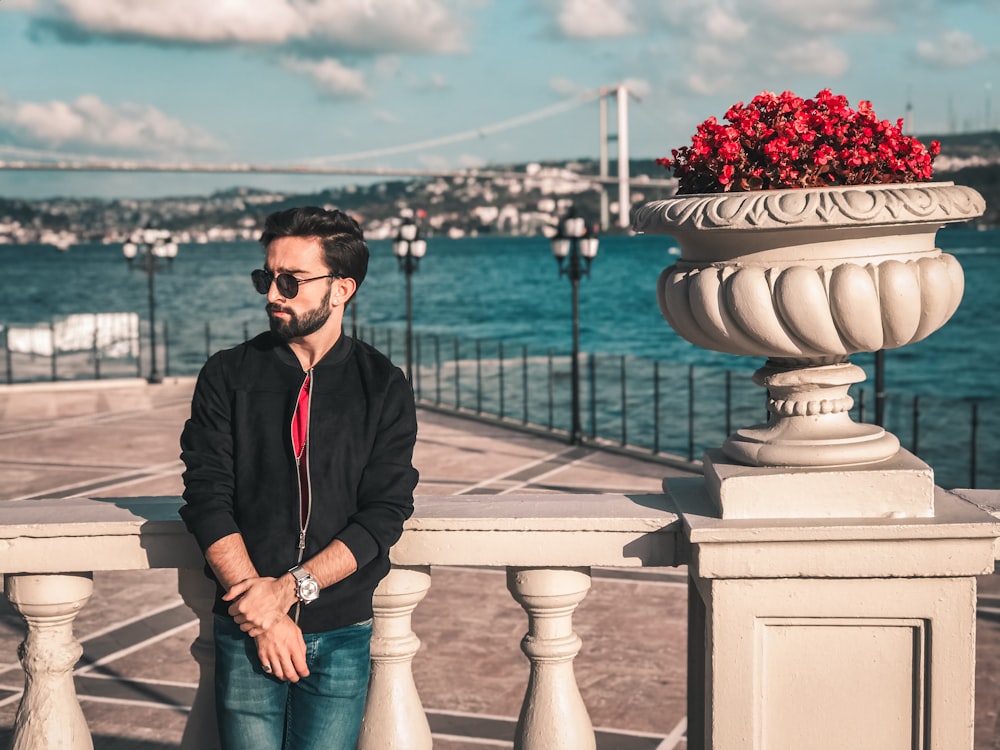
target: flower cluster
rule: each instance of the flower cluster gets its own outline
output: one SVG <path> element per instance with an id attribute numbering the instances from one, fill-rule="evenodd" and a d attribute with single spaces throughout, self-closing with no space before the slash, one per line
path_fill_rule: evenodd
<path id="1" fill-rule="evenodd" d="M 672 158 L 656 159 L 679 179 L 679 194 L 822 186 L 917 182 L 931 179 L 933 158 L 940 152 L 940 143 L 932 140 L 929 147 L 902 132 L 902 118 L 895 123 L 877 118 L 869 101 L 861 101 L 854 111 L 845 97 L 824 89 L 811 99 L 803 99 L 788 91 L 779 95 L 764 91 L 745 106 L 740 101 L 724 115 L 729 124 L 719 123 L 714 116 L 700 124 L 690 146 L 672 150 Z"/>

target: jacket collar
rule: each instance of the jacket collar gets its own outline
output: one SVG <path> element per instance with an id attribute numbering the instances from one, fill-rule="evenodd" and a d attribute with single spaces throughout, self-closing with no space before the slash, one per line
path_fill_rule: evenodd
<path id="1" fill-rule="evenodd" d="M 334 345 L 318 364 L 317 367 L 324 367 L 336 365 L 344 361 L 350 354 L 354 347 L 354 339 L 342 333 Z M 282 363 L 296 368 L 301 369 L 299 361 L 285 340 L 272 332 L 264 334 L 270 337 L 275 354 Z"/>

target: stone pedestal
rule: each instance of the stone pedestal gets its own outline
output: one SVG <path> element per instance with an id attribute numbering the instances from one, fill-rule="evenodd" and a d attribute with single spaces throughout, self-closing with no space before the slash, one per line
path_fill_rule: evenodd
<path id="1" fill-rule="evenodd" d="M 976 576 L 994 571 L 995 519 L 972 504 L 940 489 L 935 491 L 933 516 L 896 518 L 889 502 L 885 518 L 721 518 L 712 486 L 700 479 L 669 479 L 664 485 L 684 520 L 690 567 L 688 747 L 692 750 L 745 750 L 749 748 L 804 748 L 830 750 L 847 748 L 969 750 L 973 747 Z M 773 492 L 775 497 L 809 502 L 814 493 L 830 493 L 829 478 L 805 475 L 793 493 Z M 749 505 L 752 484 L 731 487 L 734 501 Z"/>
<path id="2" fill-rule="evenodd" d="M 860 466 L 799 468 L 749 466 L 733 462 L 719 450 L 707 450 L 704 457 L 704 471 L 709 493 L 721 517 L 725 519 L 775 518 L 879 518 L 930 517 L 934 515 L 934 474 L 930 466 L 902 448 L 890 459 Z"/>
<path id="3" fill-rule="evenodd" d="M 73 622 L 93 592 L 92 573 L 67 573 L 38 575 L 6 575 L 4 583 L 7 598 L 23 617 L 27 625 L 27 634 L 19 649 L 19 656 L 25 672 L 25 689 L 15 719 L 11 749 L 16 750 L 40 750 L 44 748 L 58 748 L 62 750 L 93 750 L 93 744 L 89 730 L 76 695 L 72 671 L 84 651 L 73 633 Z"/>
<path id="4" fill-rule="evenodd" d="M 182 569 L 177 570 L 178 578 L 178 590 L 187 606 L 195 613 L 199 622 L 199 632 L 190 647 L 190 653 L 199 666 L 199 681 L 181 742 L 181 750 L 218 750 L 221 746 L 218 729 L 214 684 L 215 672 L 215 650 L 212 608 L 215 600 L 216 586 L 201 569 Z"/>
<path id="5" fill-rule="evenodd" d="M 431 585 L 430 566 L 396 567 L 392 569 L 380 583 L 373 595 L 374 618 L 371 645 L 371 674 L 363 721 L 357 746 L 359 750 L 430 750 L 433 744 L 430 727 L 413 678 L 412 662 L 420 647 L 420 640 L 412 629 L 412 613 L 426 595 Z"/>

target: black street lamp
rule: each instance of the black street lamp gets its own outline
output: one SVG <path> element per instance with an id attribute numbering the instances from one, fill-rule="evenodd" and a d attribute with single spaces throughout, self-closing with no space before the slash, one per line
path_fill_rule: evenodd
<path id="1" fill-rule="evenodd" d="M 412 289 L 411 276 L 417 270 L 420 258 L 425 255 L 427 244 L 420 236 L 419 226 L 408 216 L 401 225 L 393 242 L 393 252 L 397 258 L 399 269 L 405 274 L 406 284 L 406 367 L 405 371 L 408 382 L 413 383 L 412 370 Z"/>
<path id="2" fill-rule="evenodd" d="M 131 268 L 137 256 L 141 255 L 144 269 L 147 275 L 147 282 L 150 328 L 151 365 L 148 382 L 152 384 L 162 383 L 162 377 L 158 371 L 157 362 L 154 279 L 156 271 L 163 266 L 157 262 L 163 258 L 169 266 L 178 253 L 178 247 L 167 230 L 148 228 L 134 231 L 129 239 L 122 247 L 123 254 Z"/>
<path id="3" fill-rule="evenodd" d="M 575 210 L 571 209 L 569 213 L 560 221 L 555 233 L 550 237 L 553 254 L 559 264 L 560 274 L 569 277 L 572 289 L 572 339 L 571 384 L 572 394 L 570 444 L 579 444 L 581 440 L 580 406 L 579 339 L 579 283 L 581 278 L 589 275 L 591 262 L 597 256 L 599 238 L 591 230 L 584 219 L 576 215 Z"/>

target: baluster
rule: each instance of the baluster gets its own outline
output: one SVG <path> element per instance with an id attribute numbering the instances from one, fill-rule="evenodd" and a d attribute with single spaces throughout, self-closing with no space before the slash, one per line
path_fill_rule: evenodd
<path id="1" fill-rule="evenodd" d="M 431 731 L 413 679 L 412 661 L 420 646 L 420 640 L 412 630 L 412 612 L 425 596 L 431 584 L 430 568 L 426 566 L 394 567 L 378 586 L 373 597 L 374 618 L 371 645 L 371 676 L 361 731 L 357 746 L 358 750 L 429 750 L 432 746 Z"/>
<path id="2" fill-rule="evenodd" d="M 181 750 L 217 750 L 220 746 L 216 713 L 214 682 L 215 660 L 212 606 L 215 598 L 215 583 L 207 578 L 201 569 L 178 569 L 178 590 L 185 604 L 197 615 L 199 622 L 199 632 L 190 647 L 190 652 L 199 667 L 199 681 L 181 741 Z"/>
<path id="3" fill-rule="evenodd" d="M 529 616 L 529 628 L 520 646 L 531 663 L 530 676 L 516 731 L 514 750 L 592 750 L 596 748 L 596 741 L 590 718 L 579 691 L 573 669 L 573 661 L 583 643 L 572 627 L 572 614 L 588 592 L 591 584 L 590 568 L 507 568 L 508 590 Z"/>
<path id="4" fill-rule="evenodd" d="M 73 634 L 73 620 L 92 595 L 93 582 L 91 573 L 41 575 L 11 574 L 5 575 L 5 591 L 8 599 L 24 618 L 27 625 L 27 634 L 19 649 L 19 656 L 25 671 L 25 687 L 14 722 L 12 750 L 38 750 L 42 748 L 59 748 L 63 750 L 92 750 L 93 742 L 75 691 L 72 671 L 84 650 Z"/>

